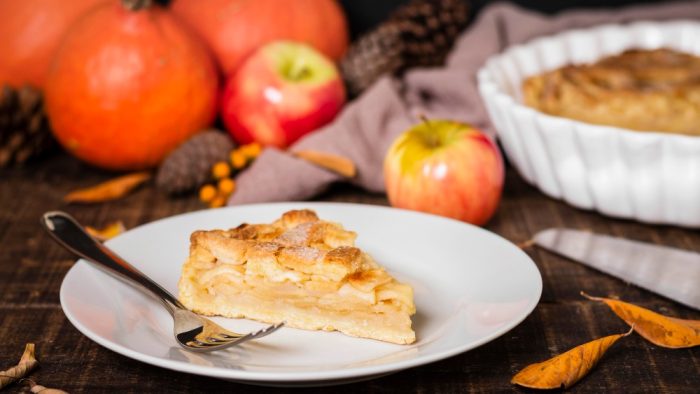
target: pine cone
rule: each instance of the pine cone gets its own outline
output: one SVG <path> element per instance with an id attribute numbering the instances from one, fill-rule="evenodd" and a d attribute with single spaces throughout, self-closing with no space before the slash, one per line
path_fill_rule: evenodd
<path id="1" fill-rule="evenodd" d="M 366 89 L 381 76 L 386 73 L 392 73 L 403 67 L 405 47 L 400 30 L 395 22 L 381 25 L 371 33 L 361 37 L 349 48 L 340 65 L 341 73 L 351 96 L 355 96 Z"/>
<path id="2" fill-rule="evenodd" d="M 468 8 L 465 0 L 415 0 L 399 8 L 384 22 L 374 30 L 362 36 L 349 48 L 340 65 L 341 72 L 351 95 L 355 96 L 368 87 L 382 75 L 388 73 L 396 74 L 415 66 L 433 66 L 442 64 L 459 33 L 466 27 L 468 20 Z"/>
<path id="3" fill-rule="evenodd" d="M 211 168 L 216 162 L 228 160 L 229 153 L 234 148 L 234 144 L 229 136 L 222 132 L 212 129 L 197 134 L 182 144 L 176 149 L 162 162 L 156 177 L 156 184 L 158 188 L 171 195 L 180 194 L 194 190 L 209 180 Z"/>
<path id="4" fill-rule="evenodd" d="M 55 148 L 56 144 L 50 131 L 49 123 L 43 108 L 43 99 L 40 91 L 29 86 L 24 86 L 17 90 L 5 85 L 0 93 L 0 169 L 14 164 L 19 165 L 48 151 Z"/>

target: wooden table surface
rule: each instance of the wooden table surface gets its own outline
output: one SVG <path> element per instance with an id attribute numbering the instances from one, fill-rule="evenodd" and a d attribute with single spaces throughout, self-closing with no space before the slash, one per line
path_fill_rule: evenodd
<path id="1" fill-rule="evenodd" d="M 146 186 L 123 200 L 92 206 L 66 206 L 60 199 L 67 191 L 108 179 L 111 175 L 91 169 L 64 155 L 59 154 L 21 169 L 0 170 L 0 369 L 15 365 L 27 342 L 36 342 L 40 367 L 31 376 L 42 385 L 72 392 L 206 392 L 216 391 L 247 392 L 276 392 L 283 389 L 263 388 L 174 372 L 135 361 L 101 347 L 77 331 L 66 319 L 59 303 L 59 289 L 64 276 L 74 261 L 73 257 L 49 239 L 40 227 L 38 219 L 43 212 L 54 209 L 65 209 L 84 223 L 97 226 L 121 219 L 129 228 L 175 214 L 202 209 L 194 197 L 171 199 Z M 700 313 L 590 269 L 538 249 L 528 249 L 542 274 L 544 285 L 541 301 L 532 314 L 521 324 L 503 336 L 474 350 L 438 362 L 369 381 L 328 388 L 307 389 L 312 392 L 355 393 L 422 392 L 524 392 L 508 382 L 513 374 L 530 363 L 543 360 L 577 345 L 602 336 L 626 331 L 628 327 L 603 305 L 583 299 L 578 293 L 583 290 L 591 294 L 614 296 L 666 314 L 699 320 Z M 552 226 L 565 226 L 596 231 L 700 252 L 700 232 L 680 228 L 655 226 L 607 218 L 592 212 L 581 211 L 545 196 L 521 180 L 510 168 L 499 213 L 486 227 L 515 243 L 526 240 L 539 230 Z M 651 345 L 635 334 L 615 345 L 591 374 L 572 388 L 573 392 L 697 393 L 700 389 L 700 349 L 670 350 Z M 318 199 L 387 205 L 385 196 L 368 194 L 350 187 L 337 186 Z M 25 392 L 27 385 L 13 385 L 6 392 Z"/>

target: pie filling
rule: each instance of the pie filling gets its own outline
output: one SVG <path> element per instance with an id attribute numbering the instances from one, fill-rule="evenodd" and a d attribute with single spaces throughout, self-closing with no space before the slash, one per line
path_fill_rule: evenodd
<path id="1" fill-rule="evenodd" d="M 245 224 L 230 230 L 197 231 L 191 235 L 190 256 L 184 265 L 179 285 L 180 300 L 186 306 L 197 313 L 237 318 L 247 318 L 272 323 L 285 322 L 288 326 L 312 330 L 339 331 L 352 336 L 375 339 L 400 344 L 408 344 L 415 341 L 415 334 L 411 327 L 411 317 L 415 312 L 412 288 L 395 280 L 367 254 L 354 246 L 356 234 L 346 230 L 339 224 L 320 220 L 312 210 L 287 211 L 282 217 L 271 224 Z"/>

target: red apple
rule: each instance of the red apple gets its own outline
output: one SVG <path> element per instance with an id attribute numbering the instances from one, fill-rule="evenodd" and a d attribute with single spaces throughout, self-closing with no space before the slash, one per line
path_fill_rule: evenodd
<path id="1" fill-rule="evenodd" d="M 384 175 L 388 197 L 392 206 L 436 214 L 479 225 L 485 224 L 492 216 L 496 210 L 499 202 L 504 180 L 504 164 L 499 150 L 489 137 L 467 124 L 445 120 L 424 120 L 399 136 L 392 145 L 386 155 L 384 163 Z"/>
<path id="2" fill-rule="evenodd" d="M 236 141 L 242 144 L 253 142 L 284 148 L 290 145 L 304 135 L 315 130 L 331 121 L 341 109 L 345 101 L 345 90 L 338 71 L 333 62 L 311 47 L 304 44 L 287 41 L 277 41 L 262 47 L 251 55 L 227 82 L 222 99 L 222 118 L 227 128 Z"/>

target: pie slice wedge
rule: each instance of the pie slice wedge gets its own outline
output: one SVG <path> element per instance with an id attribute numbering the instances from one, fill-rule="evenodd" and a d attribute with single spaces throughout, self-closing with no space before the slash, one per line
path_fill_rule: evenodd
<path id="1" fill-rule="evenodd" d="M 396 280 L 369 255 L 355 246 L 356 234 L 343 228 L 340 224 L 322 220 L 312 210 L 295 210 L 287 212 L 271 224 L 244 224 L 229 230 L 196 231 L 191 235 L 190 254 L 183 267 L 179 285 L 179 298 L 184 305 L 196 313 L 237 318 L 247 318 L 270 323 L 286 322 L 287 326 L 311 330 L 339 331 L 350 336 L 374 339 L 399 344 L 409 344 L 415 342 L 415 333 L 411 327 L 411 317 L 415 312 L 412 287 Z"/>

